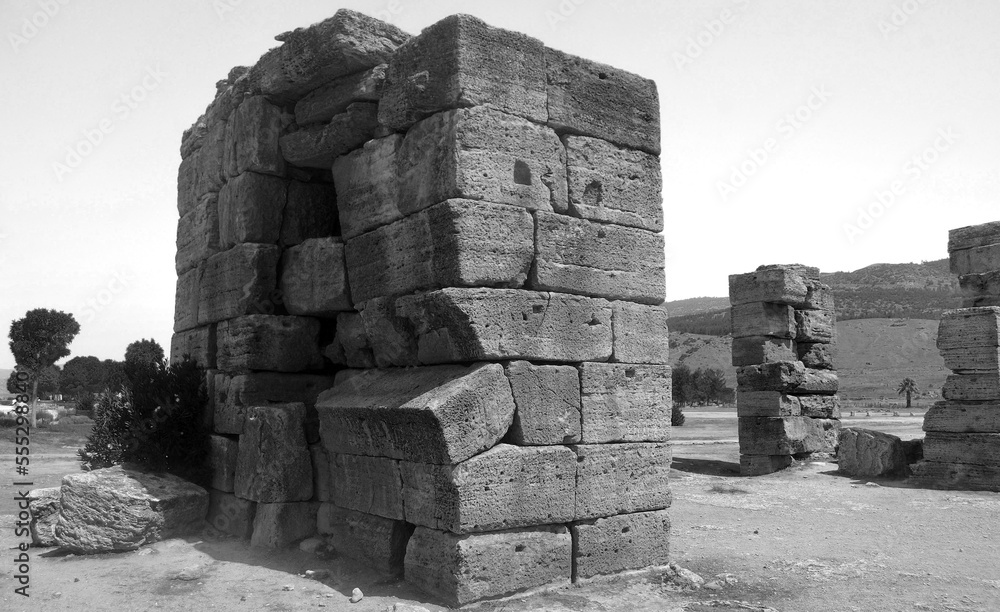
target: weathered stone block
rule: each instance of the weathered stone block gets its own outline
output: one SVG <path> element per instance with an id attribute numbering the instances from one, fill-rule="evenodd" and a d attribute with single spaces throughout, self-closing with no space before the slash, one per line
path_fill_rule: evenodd
<path id="1" fill-rule="evenodd" d="M 379 367 L 420 365 L 418 359 L 417 335 L 412 321 L 398 314 L 396 306 L 397 298 L 387 297 L 372 299 L 360 305 L 361 311 L 360 315 L 368 345 L 371 349 L 373 358 Z"/>
<path id="2" fill-rule="evenodd" d="M 909 469 L 901 438 L 882 432 L 858 428 L 848 427 L 841 430 L 839 437 L 837 456 L 839 471 L 852 476 L 863 477 L 908 476 Z"/>
<path id="3" fill-rule="evenodd" d="M 947 400 L 964 401 L 991 401 L 1000 400 L 1000 373 L 994 371 L 990 373 L 972 374 L 952 374 L 947 377 L 942 389 L 942 397 Z"/>
<path id="4" fill-rule="evenodd" d="M 1000 221 L 997 221 L 983 224 L 958 228 L 949 231 L 949 236 L 948 249 L 949 253 L 961 250 L 966 249 L 1000 243 Z"/>
<path id="5" fill-rule="evenodd" d="M 731 308 L 731 316 L 732 334 L 734 339 L 753 336 L 772 336 L 778 338 L 795 339 L 796 333 L 795 310 L 789 306 L 783 304 L 764 302 L 754 302 L 745 304 L 736 305 Z"/>
<path id="6" fill-rule="evenodd" d="M 298 402 L 305 403 L 307 411 L 312 411 L 317 397 L 320 392 L 333 386 L 334 380 L 333 376 L 302 374 L 286 374 L 270 372 L 261 372 L 231 376 L 227 374 L 217 374 L 215 378 L 215 431 L 219 433 L 234 434 L 242 434 L 247 411 L 250 406 Z"/>
<path id="7" fill-rule="evenodd" d="M 341 508 L 331 503 L 325 503 L 320 506 L 317 518 L 318 533 L 327 536 L 325 540 L 342 556 L 358 561 L 383 574 L 398 575 L 402 573 L 407 543 L 414 528 L 402 521 L 394 520 Z"/>
<path id="8" fill-rule="evenodd" d="M 922 461 L 913 466 L 913 475 L 909 481 L 925 486 L 944 489 L 1000 491 L 1000 467 L 947 462 Z"/>
<path id="9" fill-rule="evenodd" d="M 500 364 L 480 364 L 473 366 L 442 366 L 402 370 L 396 369 L 363 371 L 322 394 L 317 401 L 322 437 L 329 452 L 394 458 L 417 462 L 455 464 L 495 445 L 506 433 L 512 421 L 515 407 L 508 382 Z"/>
<path id="10" fill-rule="evenodd" d="M 938 329 L 937 346 L 941 351 L 966 349 L 974 347 L 995 347 L 1000 346 L 1000 307 L 984 307 L 980 308 L 966 308 L 946 311 L 942 314 Z"/>
<path id="11" fill-rule="evenodd" d="M 286 161 L 294 166 L 326 169 L 330 168 L 336 158 L 357 148 L 373 137 L 378 126 L 377 117 L 377 104 L 366 102 L 357 102 L 349 105 L 345 111 L 333 117 L 329 123 L 305 127 L 281 137 L 280 142 L 281 153 Z"/>
<path id="12" fill-rule="evenodd" d="M 835 335 L 835 318 L 833 310 L 795 310 L 796 332 L 796 342 L 833 342 Z"/>
<path id="13" fill-rule="evenodd" d="M 802 363 L 797 361 L 767 363 L 754 366 L 737 367 L 737 383 L 740 388 L 750 391 L 776 391 L 784 393 L 800 395 L 805 394 L 832 394 L 838 391 L 838 378 L 836 372 L 825 370 L 816 370 L 804 367 Z M 769 454 L 767 453 L 749 453 L 753 454 Z"/>
<path id="14" fill-rule="evenodd" d="M 753 391 L 737 388 L 736 396 L 737 413 L 739 417 L 774 417 L 801 416 L 801 405 L 798 397 L 788 395 L 775 391 Z"/>
<path id="15" fill-rule="evenodd" d="M 31 517 L 29 527 L 32 539 L 32 547 L 47 547 L 56 546 L 55 528 L 58 521 L 60 509 L 60 487 L 51 487 L 31 490 L 27 493 L 28 507 Z"/>
<path id="16" fill-rule="evenodd" d="M 812 418 L 835 419 L 839 419 L 841 415 L 840 400 L 839 396 L 835 395 L 801 395 L 797 397 L 801 407 L 801 415 Z"/>
<path id="17" fill-rule="evenodd" d="M 279 237 L 279 244 L 285 248 L 296 245 L 310 238 L 322 238 L 338 234 L 337 201 L 334 186 L 329 183 L 306 183 L 292 180 L 288 184 L 286 203 L 283 212 Z"/>
<path id="18" fill-rule="evenodd" d="M 789 338 L 778 338 L 770 336 L 747 336 L 732 339 L 732 366 L 739 366 L 756 365 L 781 361 L 794 361 L 798 359 L 795 341 Z"/>
<path id="19" fill-rule="evenodd" d="M 316 502 L 302 502 L 282 503 L 257 503 L 250 545 L 254 547 L 278 549 L 285 547 L 315 534 L 317 525 L 317 512 L 320 505 Z"/>
<path id="20" fill-rule="evenodd" d="M 516 408 L 512 424 L 505 440 L 516 445 L 544 445 L 567 444 L 580 441 L 581 421 L 580 375 L 577 369 L 571 366 L 534 365 L 526 361 L 513 361 L 504 368 L 510 383 Z"/>
<path id="21" fill-rule="evenodd" d="M 962 348 L 944 349 L 940 351 L 947 368 L 959 374 L 974 373 L 987 373 L 1000 370 L 1000 346 L 971 346 Z"/>
<path id="22" fill-rule="evenodd" d="M 777 472 L 790 466 L 792 462 L 792 455 L 756 455 L 740 454 L 740 476 L 759 476 Z"/>
<path id="23" fill-rule="evenodd" d="M 406 462 L 400 462 L 403 485 L 403 505 L 406 521 L 418 525 L 459 533 L 479 532 L 533 525 L 568 522 L 573 519 L 576 493 L 576 455 L 566 446 L 542 446 L 524 447 L 501 444 L 454 466 Z"/>
<path id="24" fill-rule="evenodd" d="M 273 293 L 276 287 L 277 266 L 280 252 L 276 245 L 242 244 L 212 256 L 206 260 L 199 285 L 198 325 L 202 325 L 247 314 L 266 312 L 273 307 Z"/>
<path id="25" fill-rule="evenodd" d="M 923 455 L 925 460 L 940 463 L 957 463 L 988 466 L 1000 469 L 1000 434 L 994 433 L 965 433 L 927 432 L 923 446 Z"/>
<path id="26" fill-rule="evenodd" d="M 356 304 L 375 297 L 406 294 L 418 290 L 442 287 L 466 286 L 521 287 L 527 277 L 534 253 L 534 221 L 529 213 L 520 208 L 466 200 L 448 200 L 417 213 L 348 240 L 346 256 L 352 296 Z"/>
<path id="27" fill-rule="evenodd" d="M 381 98 L 386 76 L 387 64 L 380 64 L 371 68 L 336 79 L 308 93 L 295 104 L 294 111 L 296 124 L 301 125 L 328 121 L 345 110 L 353 102 L 376 102 Z"/>
<path id="28" fill-rule="evenodd" d="M 663 442 L 670 440 L 672 399 L 671 392 L 671 367 L 661 365 L 651 365 L 585 362 L 579 365 L 580 373 L 582 412 L 582 443 L 589 444 L 612 442 Z"/>
<path id="29" fill-rule="evenodd" d="M 178 170 L 178 189 L 177 204 L 179 216 L 183 218 L 196 208 L 199 203 L 206 199 L 213 199 L 217 190 L 213 190 L 209 181 L 203 172 L 203 167 L 201 163 L 201 153 L 199 149 L 181 161 Z"/>
<path id="30" fill-rule="evenodd" d="M 447 199 L 464 198 L 518 206 L 531 210 L 565 212 L 567 208 L 565 153 L 561 142 L 553 130 L 487 107 L 480 106 L 441 112 L 419 122 L 409 130 L 397 155 L 400 183 L 399 206 L 402 214 L 410 214 Z"/>
<path id="31" fill-rule="evenodd" d="M 208 523 L 220 532 L 243 539 L 248 539 L 252 536 L 254 519 L 257 503 L 236 497 L 234 494 L 213 489 L 209 489 L 209 506 L 207 518 Z"/>
<path id="32" fill-rule="evenodd" d="M 558 130 L 598 138 L 655 155 L 660 154 L 660 134 L 659 103 L 655 85 L 653 81 L 611 66 L 585 59 L 546 47 L 548 125 Z"/>
<path id="33" fill-rule="evenodd" d="M 418 526 L 407 544 L 405 560 L 405 574 L 407 581 L 451 606 L 457 607 L 478 600 L 496 597 L 547 584 L 570 583 L 573 543 L 569 531 L 562 525 L 547 526 L 469 535 L 458 535 Z"/>
<path id="34" fill-rule="evenodd" d="M 574 544 L 574 579 L 617 573 L 628 570 L 667 565 L 669 560 L 670 522 L 666 509 L 656 511 L 624 514 L 571 525 Z"/>
<path id="35" fill-rule="evenodd" d="M 287 502 L 308 500 L 313 496 L 311 460 L 305 436 L 305 423 L 306 409 L 303 403 L 256 406 L 248 408 L 239 446 L 235 481 L 235 493 L 238 497 L 258 502 Z"/>
<path id="36" fill-rule="evenodd" d="M 669 364 L 669 350 L 668 313 L 665 307 L 639 304 L 626 301 L 613 301 L 612 308 L 613 352 L 612 361 L 626 363 Z"/>
<path id="37" fill-rule="evenodd" d="M 624 443 L 618 444 L 577 445 L 571 447 L 576 454 L 577 468 L 576 479 L 575 520 L 580 520 L 635 512 L 664 509 L 670 506 L 672 499 L 668 478 L 672 456 L 670 443 Z"/>
<path id="38" fill-rule="evenodd" d="M 323 349 L 324 356 L 335 364 L 345 365 L 352 368 L 376 368 L 376 363 L 360 313 L 353 312 L 342 312 L 337 315 L 335 338 L 332 343 Z"/>
<path id="39" fill-rule="evenodd" d="M 216 341 L 215 324 L 188 330 L 173 334 L 170 349 L 170 363 L 177 363 L 182 361 L 184 355 L 188 355 L 200 365 L 205 368 L 214 368 L 216 364 Z"/>
<path id="40" fill-rule="evenodd" d="M 785 304 L 804 309 L 821 308 L 832 308 L 821 303 L 832 299 L 829 295 L 829 288 L 819 283 L 819 269 L 798 264 L 760 266 L 754 272 L 729 276 L 729 293 L 731 304 L 736 305 L 757 302 L 768 302 Z"/>
<path id="41" fill-rule="evenodd" d="M 305 317 L 262 315 L 247 315 L 219 323 L 217 331 L 218 343 L 218 368 L 230 372 L 238 372 L 250 370 L 262 370 L 284 372 L 293 372 L 322 368 L 323 363 L 318 348 L 319 323 L 316 319 Z"/>
<path id="42" fill-rule="evenodd" d="M 974 308 L 981 307 L 1000 306 L 1000 274 L 993 274 L 997 283 L 995 286 L 994 295 L 976 295 L 963 297 L 961 304 L 962 308 Z M 960 285 L 961 288 L 961 280 Z"/>
<path id="43" fill-rule="evenodd" d="M 207 464 L 210 471 L 210 486 L 215 490 L 232 493 L 234 489 L 234 482 L 238 456 L 238 438 L 219 435 L 209 435 L 209 449 Z"/>
<path id="44" fill-rule="evenodd" d="M 663 303 L 665 291 L 663 236 L 645 230 L 595 222 L 539 211 L 536 215 L 537 228 L 535 245 L 536 255 L 530 282 L 532 288 L 653 304 Z"/>
<path id="45" fill-rule="evenodd" d="M 368 457 L 356 455 L 334 454 L 327 448 L 327 455 L 333 459 L 329 465 L 332 481 L 332 495 L 330 501 L 341 507 L 391 519 L 400 519 L 404 518 L 402 483 L 398 461 L 379 457 Z"/>
<path id="46" fill-rule="evenodd" d="M 200 295 L 199 287 L 202 273 L 200 268 L 193 268 L 178 275 L 175 294 L 174 325 L 174 331 L 179 332 L 193 328 L 198 325 L 198 310 Z"/>
<path id="47" fill-rule="evenodd" d="M 950 252 L 950 272 L 958 275 L 986 273 L 1000 269 L 1000 244 L 988 244 Z M 1000 242 L 1000 233 L 995 237 Z"/>
<path id="48" fill-rule="evenodd" d="M 195 268 L 200 263 L 221 250 L 218 202 L 218 194 L 211 194 L 200 199 L 189 212 L 180 218 L 178 222 L 176 238 L 177 251 L 175 257 L 175 269 L 179 276 Z"/>
<path id="49" fill-rule="evenodd" d="M 247 171 L 283 176 L 285 171 L 285 163 L 279 147 L 279 137 L 283 128 L 280 108 L 271 104 L 263 96 L 253 96 L 245 99 L 235 111 L 226 125 L 226 147 L 224 159 L 226 173 L 230 178 Z"/>
<path id="50" fill-rule="evenodd" d="M 808 368 L 819 369 L 835 369 L 834 363 L 835 345 L 831 343 L 807 342 L 798 342 L 795 346 L 798 360 L 802 361 L 804 366 Z"/>
<path id="51" fill-rule="evenodd" d="M 336 316 L 336 312 L 353 310 L 344 258 L 344 245 L 337 237 L 309 239 L 286 250 L 282 255 L 279 285 L 284 303 L 289 314 L 325 317 Z"/>
<path id="52" fill-rule="evenodd" d="M 335 160 L 332 170 L 337 193 L 337 206 L 341 228 L 344 239 L 349 239 L 403 217 L 399 201 L 399 182 L 396 157 L 403 140 L 401 135 L 394 134 L 369 141 L 360 148 Z"/>
<path id="53" fill-rule="evenodd" d="M 742 417 L 738 419 L 740 453 L 747 455 L 791 455 L 814 452 L 833 452 L 836 446 L 840 425 L 839 420 L 813 418 L 801 416 L 777 417 Z"/>
<path id="54" fill-rule="evenodd" d="M 278 241 L 287 194 L 287 182 L 282 178 L 248 171 L 231 178 L 219 194 L 219 234 L 222 247 L 226 249 L 242 243 L 255 243 L 274 244 Z"/>
<path id="55" fill-rule="evenodd" d="M 1000 402 L 972 403 L 950 402 L 937 402 L 924 414 L 923 430 L 929 432 L 980 433 L 1000 433 Z"/>

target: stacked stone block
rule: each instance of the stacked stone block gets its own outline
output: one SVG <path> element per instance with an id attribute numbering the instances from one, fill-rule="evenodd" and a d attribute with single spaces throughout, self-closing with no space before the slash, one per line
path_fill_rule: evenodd
<path id="1" fill-rule="evenodd" d="M 654 83 L 636 75 L 547 48 L 540 41 L 457 14 L 411 38 L 391 26 L 346 10 L 328 21 L 289 33 L 252 68 L 233 71 L 204 117 L 185 136 L 179 186 L 184 200 L 178 231 L 178 290 L 173 357 L 189 353 L 210 368 L 214 385 L 213 510 L 230 531 L 263 546 L 278 546 L 318 531 L 341 554 L 406 579 L 453 606 L 522 590 L 667 563 L 671 403 L 663 252 L 658 104 Z"/>
<path id="2" fill-rule="evenodd" d="M 935 403 L 924 417 L 924 460 L 915 466 L 914 479 L 925 484 L 946 488 L 1000 491 L 1000 282 L 1000 221 L 952 230 L 949 235 L 949 252 L 952 272 L 958 274 L 963 296 L 963 308 L 943 312 L 938 332 L 937 345 L 951 373 L 942 390 L 943 401 Z"/>
<path id="3" fill-rule="evenodd" d="M 837 394 L 838 380 L 833 361 L 835 333 L 835 314 L 831 289 L 820 282 L 818 268 L 794 264 L 761 266 L 754 272 L 729 276 L 732 332 L 732 363 L 737 369 L 737 403 L 741 475 L 752 476 L 775 472 L 791 465 L 791 460 L 814 452 L 834 452 L 840 425 L 840 406 Z"/>

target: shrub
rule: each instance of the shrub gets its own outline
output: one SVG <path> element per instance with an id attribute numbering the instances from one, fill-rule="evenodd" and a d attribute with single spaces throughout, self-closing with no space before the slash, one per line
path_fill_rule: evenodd
<path id="1" fill-rule="evenodd" d="M 0 428 L 14 428 L 17 423 L 17 415 L 13 412 L 6 413 L 0 414 Z"/>
<path id="2" fill-rule="evenodd" d="M 674 403 L 672 406 L 671 421 L 671 425 L 677 427 L 684 425 L 686 418 L 683 412 L 678 404 Z"/>
<path id="3" fill-rule="evenodd" d="M 94 409 L 96 402 L 94 395 L 88 392 L 82 395 L 75 403 L 75 411 L 77 414 L 82 413 L 91 414 Z"/>

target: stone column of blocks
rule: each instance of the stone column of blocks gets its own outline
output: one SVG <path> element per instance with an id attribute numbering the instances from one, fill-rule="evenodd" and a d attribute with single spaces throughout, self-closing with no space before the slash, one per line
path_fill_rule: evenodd
<path id="1" fill-rule="evenodd" d="M 943 312 L 936 343 L 950 371 L 942 391 L 943 401 L 936 403 L 925 415 L 923 426 L 926 435 L 923 445 L 924 460 L 915 466 L 913 480 L 929 486 L 953 489 L 1000 491 L 1000 281 L 1000 221 L 955 229 L 949 233 L 949 252 L 952 272 L 958 274 L 963 296 L 963 308 Z"/>
<path id="2" fill-rule="evenodd" d="M 751 476 L 775 472 L 791 465 L 793 459 L 814 452 L 834 452 L 840 426 L 840 411 L 837 374 L 834 367 L 835 314 L 831 289 L 820 282 L 818 268 L 795 264 L 761 266 L 754 272 L 729 276 L 732 332 L 732 364 L 737 367 L 737 410 L 739 423 L 740 469 L 742 475 Z"/>

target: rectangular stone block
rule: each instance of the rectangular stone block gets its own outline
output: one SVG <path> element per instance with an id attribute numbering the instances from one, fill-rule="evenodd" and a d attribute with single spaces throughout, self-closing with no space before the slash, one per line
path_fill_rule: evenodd
<path id="1" fill-rule="evenodd" d="M 669 364 L 669 349 L 668 312 L 663 305 L 647 305 L 624 301 L 615 301 L 611 303 L 612 309 L 613 350 L 612 361 L 626 363 Z"/>
<path id="2" fill-rule="evenodd" d="M 783 304 L 764 302 L 754 302 L 732 306 L 731 315 L 732 335 L 734 339 L 755 336 L 771 336 L 777 338 L 795 339 L 796 333 L 795 310 L 791 307 Z"/>
<path id="3" fill-rule="evenodd" d="M 371 68 L 336 79 L 308 93 L 294 105 L 295 123 L 302 125 L 328 121 L 345 110 L 353 102 L 377 102 L 381 98 L 386 76 L 387 64 L 380 64 Z"/>
<path id="4" fill-rule="evenodd" d="M 280 252 L 276 245 L 242 244 L 212 256 L 205 262 L 199 286 L 198 324 L 202 325 L 244 315 L 273 311 L 278 261 Z"/>
<path id="5" fill-rule="evenodd" d="M 666 509 L 657 511 L 623 514 L 572 525 L 574 580 L 617 573 L 628 570 L 667 565 L 669 561 L 670 521 Z"/>
<path id="6" fill-rule="evenodd" d="M 947 401 L 949 402 L 937 402 L 924 414 L 923 430 L 927 432 L 977 433 L 1000 433 L 1000 402 L 970 403 Z"/>
<path id="7" fill-rule="evenodd" d="M 325 540 L 339 555 L 358 561 L 380 573 L 394 576 L 402 574 L 407 543 L 414 528 L 402 521 L 394 520 L 341 508 L 331 503 L 320 504 L 317 519 L 318 533 L 327 536 Z"/>
<path id="8" fill-rule="evenodd" d="M 655 155 L 660 154 L 660 134 L 659 103 L 655 85 L 653 81 L 611 66 L 547 48 L 545 54 L 548 100 L 548 124 L 558 130 L 598 138 Z"/>
<path id="9" fill-rule="evenodd" d="M 820 369 L 827 369 L 831 370 L 835 369 L 834 364 L 835 345 L 831 343 L 813 342 L 798 342 L 795 346 L 798 360 L 802 361 L 803 365 L 807 368 Z"/>
<path id="10" fill-rule="evenodd" d="M 333 386 L 334 380 L 333 376 L 305 374 L 286 374 L 270 372 L 261 372 L 239 375 L 217 374 L 215 378 L 214 419 L 216 433 L 242 434 L 247 410 L 251 406 L 300 402 L 306 405 L 308 411 L 313 411 L 316 399 L 320 392 Z"/>
<path id="11" fill-rule="evenodd" d="M 460 534 L 553 523 L 564 523 L 573 519 L 577 484 L 576 477 L 577 463 L 575 454 L 566 446 L 539 446 L 525 447 L 500 444 L 488 450 L 454 466 L 407 462 L 400 462 L 403 485 L 403 506 L 406 522 Z"/>
<path id="12" fill-rule="evenodd" d="M 1000 270 L 977 274 L 967 274 L 959 276 L 959 289 L 964 297 L 963 302 L 963 307 L 976 306 L 996 306 L 996 299 L 1000 294 Z"/>
<path id="13" fill-rule="evenodd" d="M 1000 373 L 996 372 L 976 374 L 952 374 L 948 376 L 942 389 L 942 397 L 947 400 L 962 401 L 989 401 L 1000 400 Z"/>
<path id="14" fill-rule="evenodd" d="M 177 249 L 175 257 L 175 271 L 180 275 L 195 268 L 200 263 L 221 250 L 218 203 L 218 195 L 213 193 L 198 200 L 190 211 L 179 219 L 177 228 L 176 241 Z"/>
<path id="15" fill-rule="evenodd" d="M 795 341 L 789 338 L 778 338 L 771 336 L 747 336 L 732 339 L 732 366 L 739 366 L 756 365 L 781 361 L 794 361 L 798 359 Z"/>
<path id="16" fill-rule="evenodd" d="M 210 470 L 210 487 L 217 490 L 232 493 L 234 489 L 234 481 L 237 464 L 238 448 L 238 438 L 219 435 L 209 435 L 209 450 L 207 464 Z"/>
<path id="17" fill-rule="evenodd" d="M 976 347 L 995 347 L 1000 346 L 1000 307 L 983 307 L 981 308 L 966 308 L 946 311 L 942 314 L 938 329 L 937 342 L 937 348 L 942 351 L 966 349 Z"/>
<path id="18" fill-rule="evenodd" d="M 980 274 L 1000 270 L 1000 243 L 996 243 L 949 252 L 950 270 L 953 274 L 961 275 L 968 274 Z M 995 238 L 1000 242 L 1000 234 Z"/>
<path id="19" fill-rule="evenodd" d="M 287 182 L 283 178 L 248 171 L 230 178 L 218 195 L 218 217 L 220 242 L 223 249 L 228 249 L 238 244 L 249 243 L 277 244 L 282 222 L 282 213 L 287 199 Z"/>
<path id="20" fill-rule="evenodd" d="M 836 447 L 841 422 L 831 419 L 822 419 L 799 416 L 777 417 L 739 417 L 738 422 L 740 453 L 746 455 L 792 455 L 815 452 L 833 452 Z"/>
<path id="21" fill-rule="evenodd" d="M 249 407 L 239 445 L 234 483 L 234 493 L 240 498 L 267 503 L 301 501 L 309 500 L 313 495 L 313 479 L 310 453 L 305 437 L 305 423 L 306 407 L 300 403 L 264 406 Z"/>
<path id="22" fill-rule="evenodd" d="M 424 289 L 462 286 L 521 287 L 527 278 L 534 254 L 534 221 L 529 213 L 521 208 L 467 200 L 447 200 L 429 208 L 348 240 L 346 254 L 352 297 L 356 304 L 375 297 L 401 295 Z"/>
<path id="23" fill-rule="evenodd" d="M 253 533 L 249 544 L 253 547 L 276 549 L 287 547 L 316 533 L 318 502 L 302 502 L 278 503 L 258 503 L 254 518 Z"/>
<path id="24" fill-rule="evenodd" d="M 831 419 L 839 419 L 841 415 L 840 400 L 839 396 L 835 395 L 801 395 L 797 397 L 800 403 L 802 416 L 814 418 Z"/>
<path id="25" fill-rule="evenodd" d="M 737 383 L 739 388 L 749 391 L 776 391 L 793 395 L 814 394 L 832 394 L 838 391 L 838 380 L 836 372 L 825 370 L 816 370 L 804 367 L 802 363 L 797 361 L 787 362 L 763 363 L 756 366 L 743 366 L 737 368 Z"/>
<path id="26" fill-rule="evenodd" d="M 217 331 L 218 353 L 218 368 L 228 372 L 244 372 L 250 370 L 261 370 L 283 372 L 293 372 L 320 369 L 324 366 L 318 347 L 319 320 L 306 317 L 264 315 L 247 315 L 219 323 Z"/>
<path id="27" fill-rule="evenodd" d="M 231 178 L 248 171 L 279 176 L 283 176 L 285 172 L 285 163 L 279 147 L 279 138 L 283 128 L 282 124 L 281 109 L 271 104 L 262 96 L 253 96 L 245 99 L 233 113 L 226 125 L 226 146 L 224 163 L 227 176 Z"/>
<path id="28" fill-rule="evenodd" d="M 796 332 L 796 342 L 833 342 L 835 337 L 835 316 L 833 310 L 795 310 Z"/>
<path id="29" fill-rule="evenodd" d="M 252 536 L 256 503 L 236 497 L 234 494 L 209 488 L 209 507 L 206 519 L 209 524 L 222 533 L 244 539 L 248 539 Z"/>
<path id="30" fill-rule="evenodd" d="M 394 458 L 424 463 L 455 464 L 494 446 L 506 433 L 513 419 L 515 406 L 508 381 L 500 364 L 478 364 L 473 366 L 442 366 L 407 369 L 365 370 L 344 380 L 320 396 L 317 403 L 321 426 L 321 436 L 329 452 Z"/>
<path id="31" fill-rule="evenodd" d="M 994 306 L 1000 306 L 1000 283 L 997 287 L 996 295 L 984 295 L 965 297 L 962 298 L 961 307 L 966 308 L 987 307 Z M 996 275 L 998 281 L 1000 281 L 1000 274 Z"/>
<path id="32" fill-rule="evenodd" d="M 184 355 L 188 355 L 201 366 L 205 368 L 214 368 L 216 364 L 216 332 L 214 324 L 174 333 L 171 339 L 170 354 L 170 363 L 177 363 L 182 361 Z"/>
<path id="33" fill-rule="evenodd" d="M 457 535 L 424 527 L 417 527 L 407 545 L 404 571 L 407 581 L 451 606 L 456 607 L 479 600 L 497 597 L 544 585 L 568 584 L 571 578 L 573 541 L 569 532 L 563 524 L 468 535 Z"/>
<path id="34" fill-rule="evenodd" d="M 540 211 L 535 214 L 537 225 L 535 248 L 536 254 L 529 284 L 532 288 L 653 304 L 663 303 L 665 292 L 664 259 L 664 237 L 645 230 L 595 222 Z"/>
<path id="35" fill-rule="evenodd" d="M 801 416 L 801 405 L 798 397 L 788 395 L 775 391 L 751 391 L 738 388 L 736 394 L 737 413 L 739 417 L 774 417 Z"/>
<path id="36" fill-rule="evenodd" d="M 754 272 L 729 276 L 729 295 L 731 304 L 736 305 L 757 302 L 768 302 L 785 304 L 801 309 L 832 308 L 832 297 L 827 286 L 819 283 L 819 272 L 818 268 L 795 264 L 759 266 Z"/>
<path id="37" fill-rule="evenodd" d="M 923 455 L 925 460 L 940 463 L 956 463 L 987 466 L 1000 468 L 1000 433 L 961 433 L 927 432 L 923 444 Z"/>
<path id="38" fill-rule="evenodd" d="M 506 366 L 505 372 L 509 380 L 516 408 L 512 424 L 505 440 L 516 445 L 552 445 L 579 442 L 581 433 L 581 403 L 580 374 L 574 366 L 535 365 L 525 361 L 513 361 Z"/>
<path id="39" fill-rule="evenodd" d="M 459 14 L 447 17 L 425 29 L 401 47 L 389 62 L 386 88 L 379 109 L 380 122 L 399 131 L 404 131 L 414 123 L 438 111 L 462 107 L 487 106 L 540 123 L 546 120 L 546 80 L 544 48 L 541 42 L 524 34 L 492 27 L 472 15 Z"/>
<path id="40" fill-rule="evenodd" d="M 759 476 L 777 472 L 790 466 L 792 462 L 792 455 L 756 455 L 740 454 L 740 476 Z"/>
<path id="41" fill-rule="evenodd" d="M 1000 467 L 958 463 L 943 463 L 927 461 L 922 461 L 913 466 L 913 475 L 909 481 L 930 487 L 957 490 L 975 490 L 1000 491 Z"/>
<path id="42" fill-rule="evenodd" d="M 569 135 L 562 138 L 566 148 L 569 213 L 576 217 L 659 232 L 663 230 L 662 183 L 659 159 L 653 155 L 631 149 L 619 147 L 600 139 Z"/>
<path id="43" fill-rule="evenodd" d="M 403 217 L 399 200 L 399 182 L 396 157 L 403 140 L 402 135 L 393 134 L 382 138 L 369 140 L 362 147 L 336 159 L 332 169 L 337 195 L 337 207 L 343 239 L 349 239 Z"/>
<path id="44" fill-rule="evenodd" d="M 584 362 L 579 365 L 580 375 L 582 410 L 582 443 L 589 444 L 612 442 L 664 442 L 670 440 L 672 403 L 671 388 L 671 367 L 661 365 L 650 365 Z"/>
<path id="45" fill-rule="evenodd" d="M 324 169 L 330 168 L 336 158 L 359 147 L 374 136 L 378 127 L 377 116 L 377 104 L 366 102 L 357 102 L 349 105 L 345 111 L 333 117 L 329 122 L 301 128 L 280 138 L 281 154 L 289 164 L 300 167 Z"/>
<path id="46" fill-rule="evenodd" d="M 278 243 L 284 248 L 296 245 L 310 238 L 323 238 L 339 234 L 337 204 L 337 199 L 333 184 L 320 182 L 304 182 L 292 180 L 288 182 L 287 197 L 283 211 Z"/>
<path id="47" fill-rule="evenodd" d="M 996 221 L 983 224 L 958 228 L 949 231 L 949 236 L 948 249 L 949 253 L 960 250 L 1000 243 L 1000 221 Z"/>
<path id="48" fill-rule="evenodd" d="M 207 199 L 214 198 L 217 192 L 203 172 L 204 168 L 201 162 L 201 150 L 197 150 L 186 158 L 182 160 L 178 168 L 178 176 L 177 183 L 178 187 L 177 204 L 179 217 L 183 218 L 196 208 L 198 204 Z"/>
<path id="49" fill-rule="evenodd" d="M 279 284 L 283 303 L 289 314 L 322 317 L 331 317 L 342 311 L 352 310 L 345 260 L 344 245 L 337 237 L 308 239 L 297 245 L 286 249 L 282 256 Z"/>
<path id="50" fill-rule="evenodd" d="M 400 183 L 399 206 L 402 214 L 409 214 L 448 199 L 463 198 L 519 206 L 527 209 L 562 212 L 567 210 L 565 151 L 556 133 L 551 129 L 485 106 L 445 111 L 428 117 L 410 128 L 397 155 Z"/>
<path id="51" fill-rule="evenodd" d="M 417 342 L 417 334 L 412 321 L 397 312 L 397 298 L 392 297 L 374 298 L 358 305 L 367 343 L 371 350 L 372 356 L 378 367 L 419 365 Z"/>
<path id="52" fill-rule="evenodd" d="M 959 374 L 986 373 L 1000 370 L 1000 346 L 975 346 L 974 347 L 946 349 L 940 351 L 947 368 Z"/>
<path id="53" fill-rule="evenodd" d="M 391 459 L 331 453 L 328 448 L 327 454 L 333 459 L 329 465 L 332 481 L 332 494 L 331 501 L 338 506 L 390 519 L 404 519 L 403 488 L 400 472 L 399 462 Z"/>
<path id="54" fill-rule="evenodd" d="M 670 443 L 624 443 L 618 444 L 576 445 L 571 447 L 576 455 L 576 482 L 575 521 L 636 512 L 664 509 L 670 506 L 672 499 L 668 478 L 672 456 Z"/>
<path id="55" fill-rule="evenodd" d="M 838 471 L 844 474 L 860 478 L 868 478 L 894 476 L 909 476 L 909 469 L 903 441 L 897 436 L 883 432 L 858 428 L 848 427 L 841 430 L 839 437 L 837 453 Z"/>
<path id="56" fill-rule="evenodd" d="M 334 364 L 343 365 L 353 368 L 373 368 L 377 366 L 368 337 L 360 314 L 355 312 L 342 312 L 337 315 L 335 336 L 333 342 L 323 349 L 323 355 Z"/>
<path id="57" fill-rule="evenodd" d="M 200 283 L 203 270 L 199 268 L 194 268 L 179 274 L 176 284 L 174 318 L 174 331 L 179 332 L 193 328 L 198 325 L 198 311 L 200 296 Z"/>

